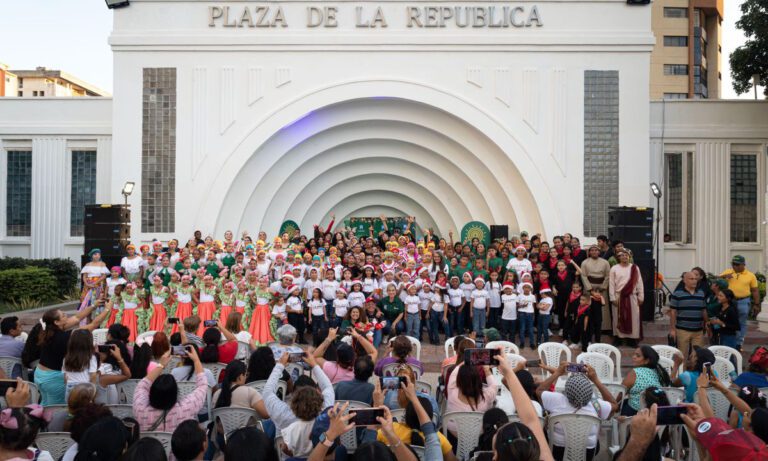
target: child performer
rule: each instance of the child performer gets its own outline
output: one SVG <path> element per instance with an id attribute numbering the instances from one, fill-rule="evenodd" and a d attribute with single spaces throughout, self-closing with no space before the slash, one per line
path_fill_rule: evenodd
<path id="1" fill-rule="evenodd" d="M 204 321 L 214 319 L 214 314 L 216 310 L 215 300 L 216 290 L 213 277 L 209 274 L 206 274 L 194 295 L 194 299 L 197 305 L 197 314 L 201 321 L 197 334 L 202 337 L 205 330 Z"/>
<path id="2" fill-rule="evenodd" d="M 268 278 L 265 274 L 259 280 L 257 288 L 253 291 L 252 298 L 253 296 L 255 306 L 249 322 L 249 331 L 256 345 L 265 345 L 273 340 L 270 328 L 271 314 L 270 303 L 272 296 L 268 289 Z"/>
<path id="3" fill-rule="evenodd" d="M 154 276 L 152 285 L 150 288 L 150 300 L 152 304 L 152 312 L 149 325 L 149 329 L 155 331 L 163 331 L 166 325 L 167 314 L 166 305 L 170 298 L 170 291 L 167 286 L 163 286 L 163 279 L 158 276 Z"/>

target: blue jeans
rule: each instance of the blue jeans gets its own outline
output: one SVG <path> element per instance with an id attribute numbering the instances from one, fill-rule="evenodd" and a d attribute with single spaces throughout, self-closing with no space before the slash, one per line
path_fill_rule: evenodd
<path id="1" fill-rule="evenodd" d="M 524 348 L 525 341 L 526 332 L 529 338 L 529 343 L 532 349 L 535 343 L 533 329 L 533 322 L 534 314 L 530 313 L 518 312 L 518 319 L 520 331 L 520 346 Z"/>
<path id="2" fill-rule="evenodd" d="M 489 315 L 487 321 L 487 327 L 492 328 L 501 329 L 501 325 L 500 320 L 502 308 L 500 307 L 490 307 L 489 311 Z"/>
<path id="3" fill-rule="evenodd" d="M 720 334 L 720 345 L 727 346 L 736 349 L 738 348 L 738 336 L 734 335 Z"/>
<path id="4" fill-rule="evenodd" d="M 737 335 L 737 344 L 742 346 L 744 339 L 747 329 L 747 321 L 751 305 L 752 300 L 751 296 L 737 300 L 736 302 L 738 310 L 740 329 L 739 333 Z"/>
<path id="5" fill-rule="evenodd" d="M 448 306 L 448 315 L 449 325 L 451 330 L 451 334 L 446 332 L 447 337 L 452 337 L 453 333 L 458 334 L 463 332 L 464 325 L 463 312 L 459 313 L 459 308 L 462 306 Z"/>
<path id="6" fill-rule="evenodd" d="M 407 323 L 407 335 L 412 337 L 418 339 L 420 327 L 420 312 L 410 314 L 412 313 L 407 313 L 406 325 Z"/>
<path id="7" fill-rule="evenodd" d="M 515 343 L 516 328 L 517 320 L 507 320 L 501 319 L 501 336 L 503 340 L 509 341 Z"/>
<path id="8" fill-rule="evenodd" d="M 449 327 L 447 326 L 447 322 L 443 322 L 444 312 L 437 312 L 432 309 L 429 313 L 429 318 L 428 329 L 429 337 L 431 342 L 435 342 L 439 341 L 439 328 L 442 323 L 448 335 Z"/>
<path id="9" fill-rule="evenodd" d="M 486 311 L 484 308 L 478 309 L 473 308 L 472 316 L 472 321 L 473 331 L 477 333 L 478 338 L 483 336 L 482 330 L 485 328 L 486 320 Z"/>
<path id="10" fill-rule="evenodd" d="M 323 329 L 328 327 L 327 323 L 322 315 L 318 316 L 312 315 L 312 329 L 313 335 L 317 335 L 319 331 Z"/>
<path id="11" fill-rule="evenodd" d="M 406 331 L 407 326 L 405 320 L 401 319 L 398 324 L 394 326 L 394 333 L 392 329 L 394 325 L 387 319 L 387 324 L 381 331 L 383 335 L 398 335 Z"/>
<path id="12" fill-rule="evenodd" d="M 538 345 L 542 343 L 542 336 L 545 343 L 549 341 L 549 334 L 548 330 L 550 322 L 551 316 L 550 314 L 543 314 L 539 313 L 537 325 L 537 334 L 536 336 Z"/>

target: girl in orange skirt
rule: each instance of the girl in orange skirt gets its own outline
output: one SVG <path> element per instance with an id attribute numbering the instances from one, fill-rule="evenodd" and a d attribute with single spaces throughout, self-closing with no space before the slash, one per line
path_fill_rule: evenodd
<path id="1" fill-rule="evenodd" d="M 203 277 L 202 283 L 195 294 L 194 299 L 197 304 L 197 315 L 200 319 L 201 322 L 197 334 L 202 337 L 205 330 L 204 321 L 214 319 L 214 315 L 216 310 L 215 298 L 216 292 L 216 288 L 213 282 L 213 278 L 209 273 Z"/>
<path id="2" fill-rule="evenodd" d="M 246 310 L 250 303 L 250 294 L 247 289 L 245 280 L 243 278 L 237 285 L 237 289 L 235 293 L 235 303 L 234 307 L 235 311 L 239 313 L 244 315 Z M 243 324 L 247 323 L 245 317 L 243 317 Z M 248 325 L 245 325 L 246 330 Z"/>
<path id="3" fill-rule="evenodd" d="M 114 295 L 110 297 L 106 307 L 110 309 L 110 314 L 108 319 L 106 323 L 106 328 L 118 322 L 116 319 L 122 308 L 122 301 L 121 294 L 125 286 L 126 285 L 116 285 L 114 291 Z"/>
<path id="4" fill-rule="evenodd" d="M 193 315 L 192 295 L 194 291 L 194 287 L 190 284 L 192 279 L 188 274 L 181 277 L 181 285 L 177 288 L 173 294 L 175 299 L 176 305 L 175 315 L 181 323 L 188 317 Z M 179 324 L 177 323 L 172 326 L 172 333 L 178 332 Z"/>
<path id="5" fill-rule="evenodd" d="M 222 324 L 226 324 L 227 319 L 229 315 L 233 310 L 233 307 L 235 303 L 234 282 L 228 281 L 223 284 L 223 290 L 218 293 L 219 304 L 220 306 L 215 317 L 219 319 Z"/>
<path id="6" fill-rule="evenodd" d="M 164 331 L 167 317 L 168 317 L 166 307 L 170 293 L 168 288 L 163 285 L 163 280 L 160 276 L 155 276 L 150 291 L 152 308 L 152 312 L 148 330 L 159 331 Z"/>
<path id="7" fill-rule="evenodd" d="M 268 278 L 265 276 L 260 279 L 257 289 L 254 291 L 253 296 L 256 305 L 251 316 L 248 330 L 256 344 L 263 345 L 273 341 L 273 338 L 270 329 L 270 322 L 272 317 L 270 303 L 272 296 L 268 289 Z"/>
<path id="8" fill-rule="evenodd" d="M 138 291 L 135 283 L 129 283 L 121 294 L 121 297 L 123 305 L 121 310 L 116 319 L 116 323 L 120 323 L 129 329 L 129 342 L 134 342 L 138 334 L 138 319 L 136 309 L 143 305 L 141 298 L 143 297 L 140 291 Z"/>

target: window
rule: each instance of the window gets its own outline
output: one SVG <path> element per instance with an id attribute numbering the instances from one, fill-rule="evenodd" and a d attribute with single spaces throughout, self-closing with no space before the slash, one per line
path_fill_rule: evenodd
<path id="1" fill-rule="evenodd" d="M 670 76 L 675 75 L 688 76 L 688 65 L 682 64 L 664 64 L 664 75 Z"/>
<path id="2" fill-rule="evenodd" d="M 96 167 L 97 157 L 95 151 L 83 150 L 72 151 L 71 172 L 70 224 L 70 236 L 83 236 L 84 230 L 84 207 L 88 204 L 92 204 L 96 202 Z"/>
<path id="3" fill-rule="evenodd" d="M 36 91 L 33 91 L 33 97 L 37 97 L 38 95 L 38 91 L 34 90 Z"/>
<path id="4" fill-rule="evenodd" d="M 22 92 L 21 90 L 17 92 L 18 97 L 22 97 L 23 95 L 23 90 Z"/>
<path id="5" fill-rule="evenodd" d="M 753 154 L 731 154 L 730 171 L 731 237 L 731 242 L 757 242 L 757 156 Z"/>
<path id="6" fill-rule="evenodd" d="M 23 85 L 24 79 L 20 77 L 18 79 L 18 88 L 23 88 Z"/>
<path id="7" fill-rule="evenodd" d="M 668 7 L 664 7 L 664 17 L 669 18 L 688 18 L 688 8 Z"/>
<path id="8" fill-rule="evenodd" d="M 664 36 L 664 46 L 673 47 L 688 47 L 688 36 Z"/>
<path id="9" fill-rule="evenodd" d="M 45 95 L 45 91 L 40 91 L 39 94 L 40 97 L 44 97 Z"/>
<path id="10" fill-rule="evenodd" d="M 665 189 L 664 195 L 666 216 L 665 223 L 665 233 L 671 235 L 671 242 L 693 243 L 693 190 L 694 186 L 693 179 L 693 152 L 678 153 L 665 153 L 664 179 Z"/>
<path id="11" fill-rule="evenodd" d="M 687 93 L 664 93 L 664 99 L 687 99 L 688 95 Z"/>
<path id="12" fill-rule="evenodd" d="M 7 151 L 7 168 L 6 195 L 7 199 L 6 210 L 6 235 L 11 236 L 31 236 L 31 207 L 32 185 L 32 151 Z"/>

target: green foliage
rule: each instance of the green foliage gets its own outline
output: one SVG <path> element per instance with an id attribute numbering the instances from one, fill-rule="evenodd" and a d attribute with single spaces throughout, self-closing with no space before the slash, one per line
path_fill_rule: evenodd
<path id="1" fill-rule="evenodd" d="M 742 94 L 752 90 L 752 76 L 757 74 L 761 85 L 765 86 L 764 95 L 768 98 L 768 46 L 768 0 L 746 0 L 741 4 L 742 18 L 736 22 L 736 26 L 743 31 L 747 39 L 744 45 L 736 49 L 730 56 L 731 73 L 733 80 L 733 87 L 737 94 Z"/>
<path id="2" fill-rule="evenodd" d="M 56 293 L 56 298 L 65 298 L 75 290 L 79 280 L 79 269 L 75 262 L 69 259 L 58 258 L 48 259 L 30 259 L 5 257 L 0 260 L 0 273 L 10 269 L 20 269 L 30 267 L 46 268 L 50 270 L 57 284 Z"/>
<path id="3" fill-rule="evenodd" d="M 46 268 L 28 267 L 18 269 L 11 269 L 0 271 L 0 284 L 3 288 L 0 292 L 0 302 L 4 302 L 17 307 L 37 305 L 56 299 L 58 286 L 57 281 L 51 270 Z"/>

